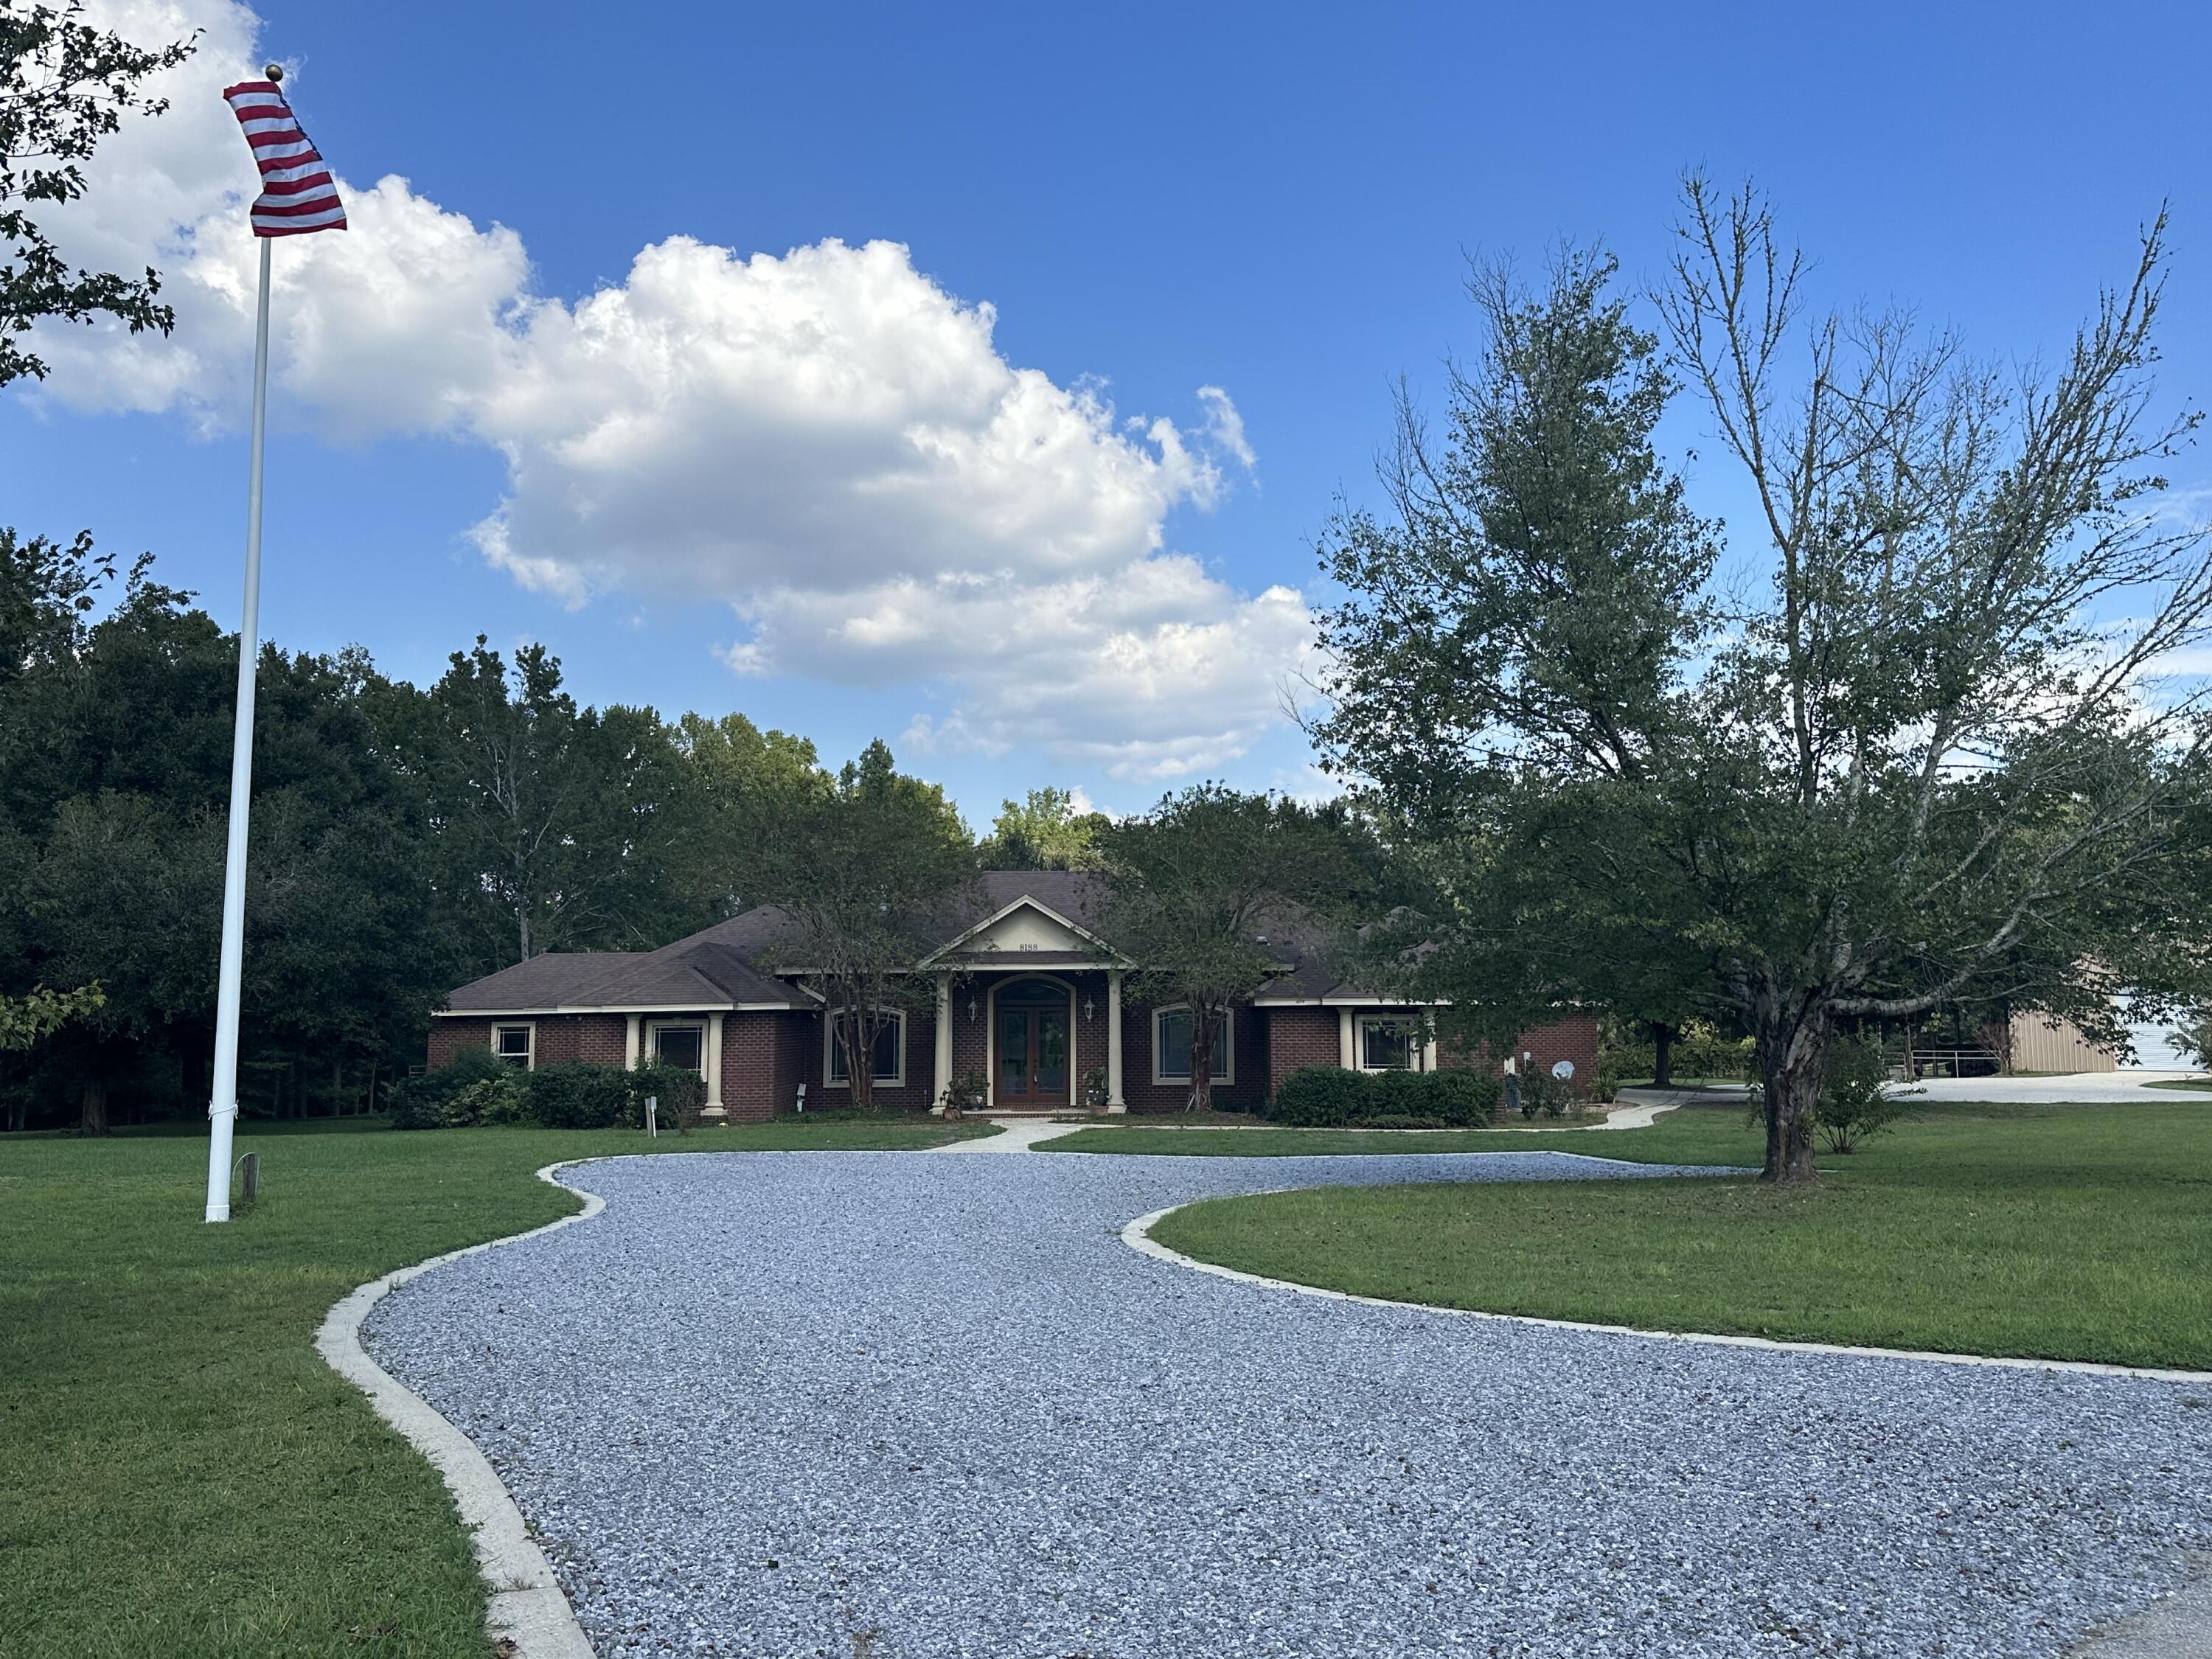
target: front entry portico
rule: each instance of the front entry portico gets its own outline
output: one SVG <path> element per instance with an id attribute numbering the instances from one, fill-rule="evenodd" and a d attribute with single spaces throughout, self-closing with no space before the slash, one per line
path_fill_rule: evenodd
<path id="1" fill-rule="evenodd" d="M 1025 976 L 1002 984 L 994 991 L 993 1048 L 994 1105 L 1006 1109 L 1066 1107 L 1073 1104 L 1073 1070 L 1071 1038 L 1073 1024 L 1073 988 L 1060 980 Z"/>

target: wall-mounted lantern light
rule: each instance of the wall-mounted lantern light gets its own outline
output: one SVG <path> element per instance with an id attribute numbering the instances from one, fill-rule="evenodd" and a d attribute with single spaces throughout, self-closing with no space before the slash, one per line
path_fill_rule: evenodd
<path id="1" fill-rule="evenodd" d="M 1095 1012 L 1095 1000 L 1086 996 L 1083 1008 L 1085 1018 L 1087 1024 L 1093 1019 Z"/>

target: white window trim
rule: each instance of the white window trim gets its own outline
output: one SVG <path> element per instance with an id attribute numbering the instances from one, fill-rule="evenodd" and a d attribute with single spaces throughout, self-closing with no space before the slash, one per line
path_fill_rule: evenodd
<path id="1" fill-rule="evenodd" d="M 1166 1014 L 1189 1011 L 1188 1002 L 1155 1007 L 1152 1012 L 1152 1036 L 1151 1043 L 1152 1080 L 1155 1086 L 1188 1086 L 1194 1079 L 1190 1075 L 1173 1077 L 1164 1074 L 1161 1065 L 1160 1018 Z M 1236 1081 L 1236 1024 L 1234 1008 L 1224 1012 L 1223 1027 L 1224 1068 L 1212 1079 L 1213 1086 L 1232 1086 Z"/>
<path id="2" fill-rule="evenodd" d="M 1413 1012 L 1355 1016 L 1353 1030 L 1355 1069 L 1370 1073 L 1380 1073 L 1401 1070 L 1419 1073 L 1429 1070 L 1429 1041 L 1420 1016 Z M 1408 1042 L 1410 1064 L 1404 1067 L 1370 1066 L 1366 1061 L 1365 1029 L 1375 1024 L 1410 1024 L 1413 1029 Z"/>
<path id="3" fill-rule="evenodd" d="M 499 1042 L 500 1033 L 504 1030 L 522 1030 L 528 1035 L 522 1067 L 526 1071 L 535 1071 L 535 1021 L 501 1021 L 491 1023 L 488 1042 L 494 1058 L 510 1062 L 514 1057 L 501 1053 Z"/>
<path id="4" fill-rule="evenodd" d="M 708 1020 L 703 1017 L 673 1017 L 662 1018 L 648 1018 L 642 1021 L 639 1058 L 641 1064 L 651 1064 L 658 1060 L 658 1036 L 665 1030 L 694 1030 L 699 1034 L 700 1061 L 699 1074 L 704 1080 L 708 1068 Z"/>
<path id="5" fill-rule="evenodd" d="M 893 1076 L 872 1078 L 872 1087 L 904 1087 L 906 1083 L 908 1038 L 908 1015 L 903 1010 L 878 1009 L 878 1013 L 889 1015 L 896 1024 L 896 1067 Z M 833 1030 L 837 1014 L 825 1010 L 822 1022 L 823 1034 L 822 1070 L 823 1086 L 826 1089 L 849 1090 L 850 1081 L 832 1079 L 831 1069 L 834 1054 Z"/>

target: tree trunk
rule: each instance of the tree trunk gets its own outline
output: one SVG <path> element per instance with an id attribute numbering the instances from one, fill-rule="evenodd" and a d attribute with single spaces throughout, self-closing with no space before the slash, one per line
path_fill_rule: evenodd
<path id="1" fill-rule="evenodd" d="M 1766 1133 L 1765 1158 L 1760 1181 L 1780 1185 L 1812 1184 L 1817 1178 L 1813 1158 L 1813 1136 L 1828 1030 L 1824 1008 L 1804 1006 L 1799 998 L 1762 994 L 1754 1018 L 1754 1038 L 1762 1085 Z"/>
<path id="2" fill-rule="evenodd" d="M 1206 1112 L 1211 1110 L 1212 1050 L 1213 1044 L 1213 1021 L 1209 1013 L 1194 1005 L 1191 1051 L 1191 1085 L 1185 1109 L 1188 1112 Z"/>
<path id="3" fill-rule="evenodd" d="M 873 1109 L 872 1053 L 874 1035 L 872 1011 L 860 1002 L 848 1000 L 843 1018 L 839 1022 L 840 1037 L 846 1053 L 849 1102 L 857 1109 Z"/>
<path id="4" fill-rule="evenodd" d="M 105 1136 L 110 1133 L 106 1089 L 104 1081 L 95 1078 L 87 1078 L 81 1085 L 81 1112 L 79 1133 L 87 1136 Z"/>
<path id="5" fill-rule="evenodd" d="M 1653 1021 L 1651 1024 L 1654 1042 L 1655 1060 L 1653 1083 L 1655 1087 L 1668 1088 L 1672 1086 L 1671 1065 L 1674 1033 L 1672 1026 L 1665 1022 Z"/>

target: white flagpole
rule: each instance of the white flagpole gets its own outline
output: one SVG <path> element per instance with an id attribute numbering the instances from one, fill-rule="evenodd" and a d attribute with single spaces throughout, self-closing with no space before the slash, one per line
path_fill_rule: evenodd
<path id="1" fill-rule="evenodd" d="M 259 287 L 257 314 L 246 556 L 223 903 L 205 1222 L 212 1224 L 230 1219 L 231 1160 L 236 1115 L 245 895 L 258 648 L 258 620 L 270 276 L 271 237 L 261 236 L 259 241 Z"/>

